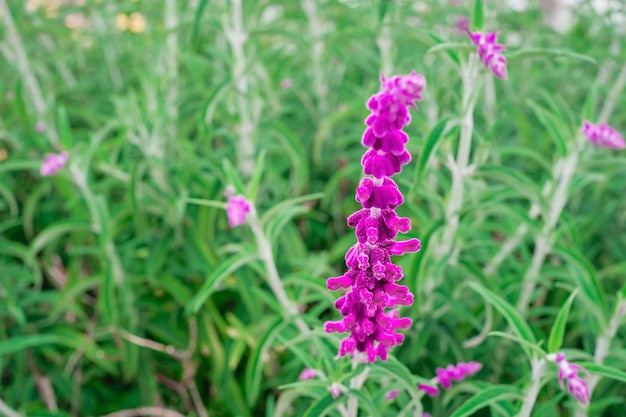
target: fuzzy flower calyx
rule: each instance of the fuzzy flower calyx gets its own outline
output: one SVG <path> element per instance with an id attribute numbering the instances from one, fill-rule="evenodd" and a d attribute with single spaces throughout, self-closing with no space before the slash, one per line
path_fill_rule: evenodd
<path id="1" fill-rule="evenodd" d="M 57 154 L 50 154 L 46 156 L 42 162 L 40 169 L 40 174 L 43 176 L 49 176 L 53 175 L 62 169 L 63 169 L 68 159 L 68 154 L 64 151 Z"/>
<path id="2" fill-rule="evenodd" d="M 484 66 L 492 71 L 496 77 L 504 80 L 508 79 L 507 64 L 506 58 L 502 54 L 505 48 L 503 45 L 497 44 L 496 40 L 497 36 L 497 32 L 490 32 L 484 34 L 480 32 L 468 32 L 472 43 L 476 46 L 479 57 Z"/>
<path id="3" fill-rule="evenodd" d="M 407 233 L 410 229 L 410 219 L 397 216 L 395 209 L 404 202 L 398 186 L 390 177 L 399 172 L 411 158 L 405 147 L 409 136 L 402 130 L 410 121 L 409 107 L 416 108 L 415 101 L 420 100 L 426 82 L 421 74 L 413 73 L 389 78 L 381 77 L 381 91 L 373 95 L 366 104 L 371 114 L 365 119 L 366 129 L 361 143 L 368 148 L 362 160 L 364 174 L 372 176 L 363 178 L 357 188 L 355 199 L 364 207 L 348 218 L 348 226 L 355 228 L 357 243 L 349 249 L 345 257 L 346 265 L 349 269 L 344 275 L 327 279 L 327 288 L 332 291 L 343 289 L 349 290 L 335 302 L 335 306 L 344 318 L 339 321 L 325 322 L 325 330 L 329 332 L 350 333 L 340 344 L 339 357 L 356 352 L 365 352 L 370 363 L 377 359 L 386 360 L 390 348 L 403 342 L 404 336 L 396 331 L 409 328 L 411 324 L 411 319 L 399 317 L 396 307 L 412 305 L 414 298 L 407 287 L 397 284 L 403 277 L 402 269 L 393 263 L 391 257 L 420 250 L 420 240 L 414 238 L 399 242 L 395 240 L 398 233 Z"/>
<path id="4" fill-rule="evenodd" d="M 626 143 L 622 134 L 607 124 L 603 123 L 595 125 L 587 120 L 584 120 L 581 131 L 592 144 L 596 146 L 614 149 L 622 149 L 626 148 Z"/>

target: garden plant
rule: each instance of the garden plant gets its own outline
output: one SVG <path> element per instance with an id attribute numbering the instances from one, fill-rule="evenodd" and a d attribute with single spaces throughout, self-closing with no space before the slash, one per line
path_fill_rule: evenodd
<path id="1" fill-rule="evenodd" d="M 0 0 L 0 417 L 258 417 L 399 417 L 626 417 L 626 118 L 626 1 L 384 0 Z"/>

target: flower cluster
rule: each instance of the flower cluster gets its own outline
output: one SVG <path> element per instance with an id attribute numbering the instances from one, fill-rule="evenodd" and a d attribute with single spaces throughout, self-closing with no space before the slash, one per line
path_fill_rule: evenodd
<path id="1" fill-rule="evenodd" d="M 348 218 L 348 225 L 355 228 L 357 243 L 346 253 L 345 260 L 349 271 L 342 276 L 328 278 L 327 283 L 328 290 L 351 289 L 336 301 L 335 306 L 345 318 L 340 321 L 325 322 L 325 331 L 351 334 L 340 342 L 339 357 L 359 351 L 367 353 L 368 360 L 373 363 L 378 357 L 385 361 L 390 348 L 403 342 L 404 338 L 397 330 L 409 328 L 412 321 L 408 318 L 400 318 L 397 310 L 384 311 L 389 308 L 413 304 L 413 296 L 407 287 L 395 283 L 403 278 L 402 269 L 391 262 L 391 255 L 399 255 L 420 250 L 420 242 L 417 238 L 397 243 L 396 234 L 410 231 L 410 219 L 398 217 L 394 209 L 403 202 L 403 197 L 397 185 L 390 177 L 399 172 L 412 159 L 405 147 L 409 137 L 401 129 L 411 121 L 408 107 L 416 108 L 415 101 L 420 99 L 426 83 L 422 75 L 413 73 L 389 78 L 381 77 L 382 90 L 370 98 L 366 106 L 372 111 L 365 121 L 367 127 L 362 138 L 362 144 L 370 149 L 363 155 L 362 162 L 364 174 L 373 176 L 362 179 L 356 191 L 356 199 L 364 207 Z"/>
<path id="2" fill-rule="evenodd" d="M 62 169 L 65 165 L 67 161 L 68 157 L 68 153 L 64 151 L 57 154 L 50 154 L 46 156 L 41 165 L 40 170 L 40 174 L 43 176 L 49 176 L 53 175 Z"/>
<path id="3" fill-rule="evenodd" d="M 496 43 L 497 32 L 492 32 L 484 34 L 479 32 L 475 32 L 473 33 L 468 31 L 468 33 L 472 42 L 477 48 L 477 52 L 484 66 L 492 71 L 496 77 L 504 80 L 508 79 L 507 64 L 506 58 L 502 55 L 502 51 L 504 51 L 505 47 Z"/>
<path id="4" fill-rule="evenodd" d="M 225 192 L 225 194 L 228 198 L 228 202 L 226 204 L 226 209 L 229 225 L 232 228 L 243 224 L 246 222 L 248 213 L 251 212 L 252 208 L 251 204 L 246 199 L 243 195 L 233 196 L 234 192 L 230 186 Z"/>
<path id="5" fill-rule="evenodd" d="M 559 352 L 555 354 L 548 355 L 548 359 L 555 362 L 558 368 L 558 378 L 561 389 L 564 389 L 563 380 L 567 378 L 567 387 L 570 394 L 584 405 L 588 405 L 590 401 L 590 396 L 588 387 L 586 381 L 578 375 L 579 370 L 588 375 L 590 375 L 588 371 L 579 365 L 573 364 L 568 362 L 564 353 Z"/>
<path id="6" fill-rule="evenodd" d="M 626 143 L 623 136 L 617 131 L 607 124 L 604 123 L 596 125 L 585 119 L 581 131 L 591 143 L 597 146 L 615 149 L 623 149 L 626 147 Z"/>
<path id="7" fill-rule="evenodd" d="M 436 371 L 437 376 L 432 380 L 433 384 L 419 384 L 418 389 L 425 392 L 428 395 L 432 397 L 439 395 L 439 389 L 436 384 L 442 385 L 444 389 L 449 389 L 451 386 L 451 382 L 456 381 L 461 381 L 467 377 L 475 374 L 482 368 L 482 364 L 475 362 L 463 363 L 465 362 L 461 362 L 456 365 L 449 365 L 445 368 L 437 368 Z"/>

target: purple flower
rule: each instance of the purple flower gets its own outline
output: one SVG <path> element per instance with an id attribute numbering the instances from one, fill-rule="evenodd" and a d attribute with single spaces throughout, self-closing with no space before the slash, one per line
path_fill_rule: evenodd
<path id="1" fill-rule="evenodd" d="M 40 133 L 44 132 L 46 128 L 46 124 L 45 123 L 40 121 L 40 122 L 37 123 L 35 127 L 36 132 Z"/>
<path id="2" fill-rule="evenodd" d="M 457 17 L 456 27 L 459 34 L 464 34 L 469 32 L 469 23 L 470 21 L 468 17 L 464 15 L 461 15 Z"/>
<path id="3" fill-rule="evenodd" d="M 315 377 L 319 374 L 319 371 L 309 368 L 305 368 L 301 373 L 298 380 L 303 381 L 312 379 Z"/>
<path id="4" fill-rule="evenodd" d="M 439 395 L 439 391 L 438 387 L 428 384 L 418 384 L 418 390 L 424 391 L 428 396 L 433 397 L 437 396 Z"/>
<path id="5" fill-rule="evenodd" d="M 626 145 L 624 138 L 621 134 L 606 123 L 595 125 L 585 119 L 581 131 L 591 143 L 597 146 L 615 149 L 624 149 Z"/>
<path id="6" fill-rule="evenodd" d="M 289 78 L 284 78 L 286 79 L 282 79 L 280 83 L 280 87 L 283 89 L 288 89 L 292 87 L 293 85 L 293 81 Z"/>
<path id="7" fill-rule="evenodd" d="M 252 210 L 252 206 L 246 199 L 243 195 L 233 196 L 232 188 L 229 187 L 224 194 L 228 197 L 228 201 L 226 205 L 226 211 L 228 219 L 229 225 L 232 228 L 241 225 L 245 223 L 247 218 L 247 214 Z"/>
<path id="8" fill-rule="evenodd" d="M 501 54 L 505 47 L 496 43 L 497 32 L 492 32 L 484 34 L 479 32 L 468 32 L 469 35 L 472 42 L 477 48 L 477 52 L 484 66 L 492 71 L 496 77 L 505 80 L 508 78 L 506 58 Z"/>
<path id="9" fill-rule="evenodd" d="M 363 145 L 370 148 L 362 159 L 364 174 L 373 176 L 362 179 L 356 191 L 356 199 L 364 207 L 348 218 L 348 225 L 354 228 L 357 242 L 346 254 L 345 259 L 348 270 L 343 276 L 328 278 L 327 283 L 328 290 L 349 289 L 334 305 L 344 318 L 340 321 L 325 322 L 325 331 L 351 334 L 340 342 L 339 356 L 352 354 L 356 351 L 367 353 L 368 360 L 373 363 L 378 357 L 385 361 L 390 348 L 403 342 L 404 336 L 396 330 L 409 328 L 412 320 L 400 317 L 395 307 L 412 305 L 414 299 L 408 288 L 395 283 L 403 278 L 402 269 L 391 262 L 391 256 L 420 250 L 420 240 L 414 239 L 396 242 L 397 233 L 407 233 L 410 229 L 410 219 L 398 217 L 394 209 L 403 202 L 403 197 L 396 183 L 389 177 L 399 172 L 411 158 L 405 147 L 409 136 L 401 129 L 411 121 L 408 107 L 416 108 L 415 101 L 420 99 L 425 86 L 425 81 L 422 75 L 413 72 L 406 75 L 387 78 L 381 77 L 382 90 L 370 98 L 366 104 L 372 113 L 365 119 L 366 129 L 362 139 Z"/>
<path id="10" fill-rule="evenodd" d="M 340 387 L 338 383 L 333 383 L 329 388 L 332 398 L 335 399 L 339 397 L 341 393 L 341 391 Z"/>
<path id="11" fill-rule="evenodd" d="M 393 390 L 391 390 L 386 393 L 385 398 L 388 401 L 390 401 L 394 399 L 399 396 L 400 392 L 399 390 L 395 389 Z"/>
<path id="12" fill-rule="evenodd" d="M 42 162 L 40 169 L 40 174 L 43 176 L 50 176 L 56 173 L 62 169 L 65 165 L 67 161 L 68 157 L 68 153 L 64 151 L 57 154 L 48 154 Z"/>
<path id="13" fill-rule="evenodd" d="M 475 374 L 482 368 L 482 364 L 475 362 L 464 363 L 466 362 L 461 362 L 456 365 L 449 365 L 445 368 L 437 368 L 436 371 L 437 376 L 432 380 L 433 385 L 427 384 L 419 384 L 418 389 L 425 392 L 429 396 L 433 397 L 439 395 L 439 390 L 436 385 L 437 383 L 443 386 L 444 389 L 449 389 L 451 386 L 451 382 L 456 381 L 456 382 L 461 381 L 467 377 Z"/>
<path id="14" fill-rule="evenodd" d="M 565 353 L 559 352 L 556 355 L 554 360 L 558 368 L 558 372 L 559 386 L 564 390 L 563 380 L 567 378 L 567 384 L 568 390 L 572 396 L 585 405 L 588 405 L 590 401 L 590 395 L 586 381 L 578 375 L 578 370 L 588 375 L 589 375 L 588 371 L 579 365 L 569 363 L 566 359 Z"/>

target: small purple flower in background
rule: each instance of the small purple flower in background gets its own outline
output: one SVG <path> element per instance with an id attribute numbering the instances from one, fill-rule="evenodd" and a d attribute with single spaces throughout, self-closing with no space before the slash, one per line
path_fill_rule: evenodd
<path id="1" fill-rule="evenodd" d="M 390 178 L 412 159 L 405 147 L 409 136 L 401 129 L 411 121 L 408 107 L 416 108 L 415 101 L 420 99 L 425 86 L 425 81 L 422 75 L 413 72 L 406 75 L 387 78 L 381 77 L 382 90 L 370 98 L 366 105 L 372 112 L 365 120 L 367 127 L 362 138 L 362 144 L 370 149 L 363 155 L 362 162 L 364 174 L 373 176 L 362 179 L 356 191 L 356 200 L 361 203 L 363 208 L 348 217 L 348 225 L 355 228 L 357 243 L 349 249 L 345 257 L 348 272 L 341 276 L 328 278 L 327 285 L 328 290 L 351 289 L 336 301 L 335 306 L 345 318 L 340 321 L 329 321 L 324 324 L 326 332 L 351 333 L 340 342 L 339 357 L 356 352 L 365 352 L 369 361 L 374 362 L 378 356 L 385 361 L 390 348 L 403 342 L 405 336 L 395 331 L 410 328 L 411 318 L 400 318 L 395 306 L 412 305 L 414 298 L 407 287 L 396 284 L 403 276 L 402 269 L 391 262 L 391 256 L 420 250 L 420 242 L 418 238 L 396 243 L 396 234 L 410 231 L 410 222 L 408 218 L 399 218 L 394 209 L 404 201 L 397 184 Z"/>
<path id="2" fill-rule="evenodd" d="M 465 362 L 461 362 L 456 365 L 449 365 L 445 368 L 437 368 L 436 371 L 437 376 L 432 380 L 433 385 L 429 384 L 419 384 L 418 389 L 425 392 L 429 396 L 433 397 L 439 395 L 439 390 L 436 386 L 436 384 L 440 384 L 445 389 L 449 389 L 451 386 L 451 382 L 456 382 L 461 381 L 467 377 L 475 374 L 482 368 L 482 364 L 475 362 L 463 363 Z"/>
<path id="3" fill-rule="evenodd" d="M 247 218 L 247 214 L 251 211 L 251 205 L 246 199 L 243 195 L 234 196 L 232 188 L 228 187 L 225 192 L 225 194 L 228 198 L 228 201 L 226 205 L 226 211 L 228 219 L 229 225 L 232 228 L 241 225 L 245 223 Z"/>
<path id="4" fill-rule="evenodd" d="M 40 121 L 40 122 L 37 123 L 35 127 L 36 132 L 41 133 L 45 131 L 46 127 L 45 123 Z"/>
<path id="5" fill-rule="evenodd" d="M 42 162 L 40 169 L 40 174 L 43 176 L 50 176 L 56 173 L 62 169 L 65 165 L 67 161 L 68 157 L 68 153 L 64 151 L 57 154 L 48 154 Z"/>
<path id="6" fill-rule="evenodd" d="M 319 371 L 309 368 L 305 368 L 301 373 L 298 380 L 303 381 L 312 379 L 315 377 L 319 374 Z"/>
<path id="7" fill-rule="evenodd" d="M 386 393 L 385 398 L 388 401 L 390 401 L 394 399 L 399 396 L 400 392 L 399 390 L 395 389 L 393 390 L 391 390 Z"/>
<path id="8" fill-rule="evenodd" d="M 335 399 L 339 397 L 341 393 L 341 391 L 340 387 L 338 383 L 334 383 L 330 386 L 330 390 L 329 388 L 332 397 Z"/>
<path id="9" fill-rule="evenodd" d="M 623 136 L 617 131 L 607 124 L 604 123 L 595 125 L 587 120 L 584 120 L 581 131 L 591 143 L 597 146 L 615 149 L 623 149 L 626 147 L 626 143 Z"/>
<path id="10" fill-rule="evenodd" d="M 456 25 L 457 31 L 458 29 L 459 34 L 464 34 L 469 32 L 469 19 L 468 17 L 464 15 L 460 15 L 457 19 Z"/>
<path id="11" fill-rule="evenodd" d="M 438 396 L 439 394 L 439 389 L 435 386 L 428 384 L 418 384 L 418 390 L 424 391 L 428 396 L 433 397 Z"/>
<path id="12" fill-rule="evenodd" d="M 293 81 L 289 78 L 284 78 L 286 79 L 282 79 L 280 83 L 280 87 L 283 89 L 288 89 L 292 87 L 293 85 Z"/>
<path id="13" fill-rule="evenodd" d="M 590 401 L 590 395 L 586 381 L 578 375 L 579 370 L 589 376 L 589 372 L 584 368 L 579 365 L 573 364 L 568 362 L 564 353 L 560 352 L 554 354 L 548 355 L 548 360 L 554 361 L 558 368 L 558 372 L 559 386 L 564 390 L 563 380 L 567 378 L 567 387 L 571 395 L 584 405 L 588 405 Z"/>
<path id="14" fill-rule="evenodd" d="M 484 66 L 492 71 L 496 77 L 504 80 L 508 79 L 507 64 L 506 58 L 501 54 L 505 47 L 496 43 L 497 32 L 492 32 L 484 34 L 479 32 L 468 32 L 469 35 L 472 42 L 477 48 L 477 52 Z"/>

